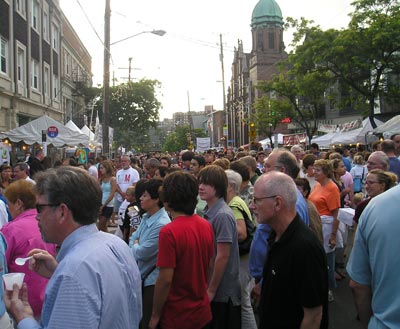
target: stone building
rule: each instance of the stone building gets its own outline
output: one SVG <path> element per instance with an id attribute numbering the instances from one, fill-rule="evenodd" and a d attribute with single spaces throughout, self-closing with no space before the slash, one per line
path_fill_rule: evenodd
<path id="1" fill-rule="evenodd" d="M 268 81 L 277 71 L 275 64 L 287 57 L 283 40 L 283 18 L 281 10 L 278 4 L 273 0 L 260 0 L 256 5 L 252 13 L 251 21 L 252 47 L 251 53 L 245 53 L 243 49 L 243 45 L 241 41 L 238 42 L 238 46 L 235 50 L 234 58 L 232 66 L 232 76 L 230 86 L 228 93 L 228 106 L 229 138 L 235 146 L 246 144 L 249 142 L 248 133 L 248 125 L 254 101 L 262 96 L 260 91 L 254 87 L 261 81 Z"/>
<path id="2" fill-rule="evenodd" d="M 0 50 L 1 55 L 0 78 L 0 131 L 6 131 L 22 125 L 45 114 L 60 122 L 65 123 L 70 119 L 78 118 L 78 113 L 83 117 L 85 105 L 82 94 L 83 87 L 91 86 L 91 57 L 86 49 L 60 9 L 59 0 L 0 0 L 0 37 L 1 41 Z"/>

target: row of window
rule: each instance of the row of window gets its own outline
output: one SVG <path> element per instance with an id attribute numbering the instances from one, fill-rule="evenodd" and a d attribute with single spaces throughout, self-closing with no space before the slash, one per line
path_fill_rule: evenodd
<path id="1" fill-rule="evenodd" d="M 17 69 L 16 76 L 18 83 L 23 87 L 27 85 L 25 79 L 26 75 L 26 71 L 25 50 L 22 48 L 17 46 Z M 30 73 L 31 83 L 31 88 L 37 91 L 41 92 L 40 78 L 41 76 L 40 63 L 36 60 L 32 58 L 31 61 L 31 69 Z M 0 47 L 1 60 L 0 65 L 0 72 L 8 76 L 9 75 L 8 60 L 8 40 L 1 36 L 0 37 L 1 40 Z M 45 97 L 50 97 L 50 65 L 44 62 L 43 79 L 43 93 Z M 59 86 L 59 79 L 57 75 L 53 74 L 53 84 L 54 88 L 53 93 L 53 97 L 58 100 Z"/>
<path id="2" fill-rule="evenodd" d="M 41 34 L 41 16 L 40 3 L 36 0 L 30 0 L 30 24 L 33 29 L 39 34 Z M 47 11 L 43 10 L 43 24 L 42 31 L 43 39 L 50 43 L 50 22 L 49 15 Z M 59 29 L 56 24 L 52 23 L 51 25 L 52 31 L 51 35 L 52 37 L 51 42 L 52 48 L 58 52 L 59 48 Z M 16 0 L 16 5 L 15 9 L 22 17 L 26 18 L 26 0 Z"/>

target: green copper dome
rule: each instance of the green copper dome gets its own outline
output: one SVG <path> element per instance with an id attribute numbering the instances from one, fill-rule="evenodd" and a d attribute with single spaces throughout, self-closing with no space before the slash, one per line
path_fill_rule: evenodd
<path id="1" fill-rule="evenodd" d="M 253 28 L 267 25 L 272 24 L 276 24 L 283 25 L 283 19 L 281 10 L 278 4 L 273 0 L 259 0 L 253 11 L 252 15 L 252 19 L 251 26 Z"/>

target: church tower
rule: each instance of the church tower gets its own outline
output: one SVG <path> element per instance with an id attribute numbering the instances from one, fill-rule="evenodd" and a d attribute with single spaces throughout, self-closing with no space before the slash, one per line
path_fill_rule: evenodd
<path id="1" fill-rule="evenodd" d="M 273 74 L 277 73 L 275 65 L 280 60 L 285 59 L 287 55 L 284 50 L 283 33 L 283 19 L 281 9 L 275 0 L 259 0 L 253 11 L 251 20 L 252 36 L 252 50 L 250 56 L 250 62 L 249 69 L 251 83 L 254 85 L 261 81 L 266 81 L 270 80 Z"/>

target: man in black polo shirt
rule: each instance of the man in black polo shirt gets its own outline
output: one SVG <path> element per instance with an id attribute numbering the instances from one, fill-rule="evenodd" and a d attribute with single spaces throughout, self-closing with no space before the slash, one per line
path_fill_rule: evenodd
<path id="1" fill-rule="evenodd" d="M 326 256 L 322 246 L 312 232 L 301 220 L 296 212 L 297 191 L 295 183 L 289 176 L 279 172 L 271 172 L 260 177 L 254 187 L 254 197 L 250 207 L 257 217 L 259 223 L 269 224 L 273 230 L 268 242 L 269 250 L 264 268 L 261 298 L 259 309 L 260 321 L 259 329 L 268 328 L 328 328 L 327 307 L 328 285 Z"/>

